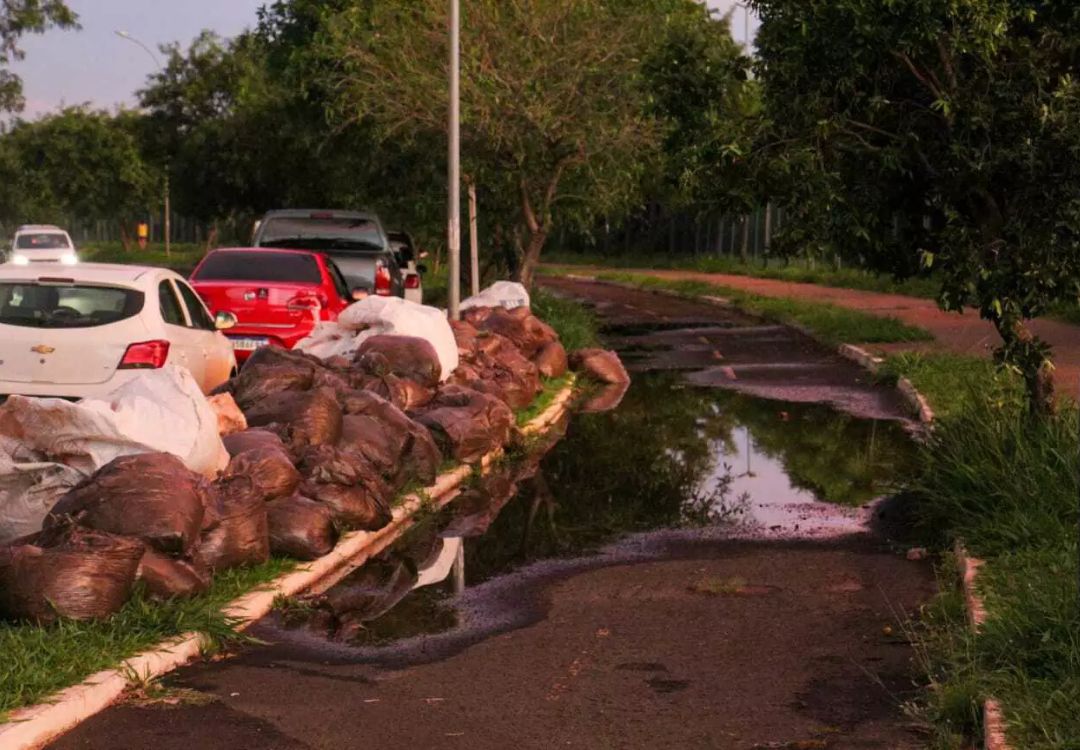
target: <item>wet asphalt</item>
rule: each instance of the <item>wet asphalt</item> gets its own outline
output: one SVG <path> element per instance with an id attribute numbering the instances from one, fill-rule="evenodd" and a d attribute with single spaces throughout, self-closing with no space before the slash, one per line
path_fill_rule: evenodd
<path id="1" fill-rule="evenodd" d="M 812 514 L 825 520 L 814 527 L 801 514 L 771 525 L 654 532 L 632 536 L 584 558 L 540 561 L 486 581 L 465 594 L 459 631 L 408 641 L 377 654 L 285 632 L 269 624 L 255 631 L 266 643 L 179 671 L 167 679 L 162 701 L 127 701 L 100 714 L 50 746 L 56 748 L 390 748 L 915 748 L 923 745 L 902 705 L 913 696 L 920 677 L 903 626 L 935 589 L 929 565 L 906 561 L 903 548 L 864 528 L 872 510 L 819 505 Z M 621 349 L 633 372 L 677 371 L 699 385 L 792 402 L 825 402 L 857 416 L 902 421 L 906 415 L 896 395 L 877 386 L 860 370 L 799 334 L 731 311 L 655 294 L 567 280 L 548 280 L 555 292 L 588 300 L 606 325 L 608 344 Z M 562 503 L 573 502 L 573 488 L 563 488 Z"/>

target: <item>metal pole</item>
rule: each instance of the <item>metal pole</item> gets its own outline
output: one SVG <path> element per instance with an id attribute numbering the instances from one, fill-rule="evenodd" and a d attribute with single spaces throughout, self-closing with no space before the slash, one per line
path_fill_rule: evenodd
<path id="1" fill-rule="evenodd" d="M 449 304 L 449 315 L 452 320 L 460 320 L 460 132 L 460 0 L 450 0 L 449 34 L 450 38 L 449 94 L 450 102 L 449 106 L 448 201 Z"/>
<path id="2" fill-rule="evenodd" d="M 475 182 L 469 181 L 469 209 L 470 231 L 470 259 L 471 281 L 471 294 L 475 296 L 480 293 L 480 276 L 478 242 L 478 216 L 477 195 Z"/>

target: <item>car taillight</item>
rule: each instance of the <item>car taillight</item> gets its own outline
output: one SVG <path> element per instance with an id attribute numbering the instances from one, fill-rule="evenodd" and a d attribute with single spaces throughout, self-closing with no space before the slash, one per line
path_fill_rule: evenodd
<path id="1" fill-rule="evenodd" d="M 129 345 L 117 369 L 158 369 L 164 366 L 168 357 L 170 342 L 166 340 L 156 340 L 146 342 L 136 343 Z"/>
<path id="2" fill-rule="evenodd" d="M 421 281 L 419 274 L 410 273 L 405 276 L 404 285 L 405 289 L 420 289 Z"/>
<path id="3" fill-rule="evenodd" d="M 328 305 L 328 301 L 322 294 L 304 294 L 292 298 L 287 305 L 287 309 L 295 311 L 318 311 Z"/>
<path id="4" fill-rule="evenodd" d="M 390 271 L 382 261 L 378 261 L 376 266 L 375 277 L 375 294 L 381 296 L 390 296 L 392 283 Z"/>

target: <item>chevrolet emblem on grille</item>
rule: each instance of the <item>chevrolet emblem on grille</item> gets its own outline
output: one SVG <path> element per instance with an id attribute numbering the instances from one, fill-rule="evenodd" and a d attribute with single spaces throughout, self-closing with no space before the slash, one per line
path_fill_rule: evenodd
<path id="1" fill-rule="evenodd" d="M 55 352 L 55 348 L 47 345 L 42 344 L 32 347 L 31 351 L 42 355 L 49 354 Z"/>

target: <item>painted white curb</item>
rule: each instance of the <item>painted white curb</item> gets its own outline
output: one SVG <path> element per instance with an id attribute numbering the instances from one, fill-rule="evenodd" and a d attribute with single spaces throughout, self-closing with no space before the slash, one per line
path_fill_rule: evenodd
<path id="1" fill-rule="evenodd" d="M 963 589 L 969 623 L 974 632 L 978 632 L 986 622 L 988 615 L 982 596 L 978 593 L 976 584 L 979 570 L 985 564 L 983 560 L 972 557 L 968 554 L 963 544 L 958 542 L 954 552 Z M 985 750 L 1011 750 L 1006 735 L 1006 721 L 1001 703 L 996 698 L 988 698 L 983 703 L 984 742 L 983 746 Z"/>
<path id="2" fill-rule="evenodd" d="M 0 747 L 4 750 L 36 750 L 112 704 L 120 697 L 130 682 L 150 680 L 175 669 L 200 656 L 204 640 L 200 634 L 190 633 L 170 640 L 127 660 L 119 667 L 94 674 L 81 683 L 53 695 L 45 702 L 12 712 L 8 723 L 0 724 Z M 238 620 L 237 628 L 244 629 L 270 612 L 277 597 L 294 595 L 301 592 L 328 588 L 400 537 L 411 525 L 413 517 L 425 502 L 419 494 L 413 494 L 394 510 L 392 523 L 376 532 L 354 532 L 343 537 L 332 552 L 281 577 L 266 586 L 238 598 L 226 608 L 225 614 Z M 527 435 L 542 433 L 567 413 L 574 391 L 574 380 L 573 376 L 545 410 L 520 430 Z M 464 465 L 441 475 L 423 494 L 440 507 L 452 501 L 473 470 L 471 466 Z M 485 470 L 503 453 L 500 449 L 484 457 L 481 464 Z"/>

